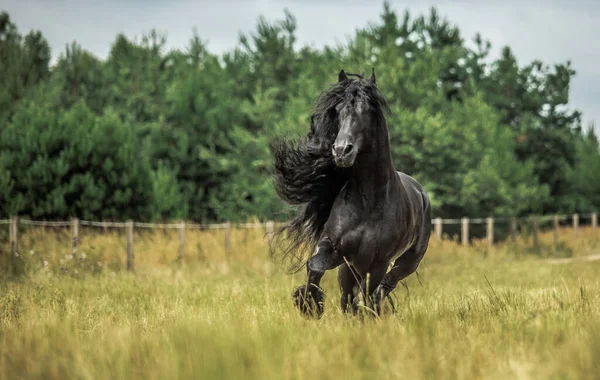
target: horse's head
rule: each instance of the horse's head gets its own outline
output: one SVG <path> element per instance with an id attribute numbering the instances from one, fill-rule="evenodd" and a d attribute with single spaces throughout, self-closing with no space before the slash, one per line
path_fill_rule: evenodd
<path id="1" fill-rule="evenodd" d="M 369 149 L 376 133 L 374 123 L 380 110 L 377 101 L 373 102 L 372 95 L 377 92 L 375 74 L 373 69 L 371 76 L 365 80 L 361 75 L 347 74 L 342 69 L 338 76 L 338 81 L 345 89 L 339 102 L 335 107 L 338 124 L 338 132 L 332 147 L 332 152 L 336 165 L 340 167 L 349 167 L 353 166 L 358 156 Z M 357 76 L 357 79 L 349 79 L 349 75 Z"/>

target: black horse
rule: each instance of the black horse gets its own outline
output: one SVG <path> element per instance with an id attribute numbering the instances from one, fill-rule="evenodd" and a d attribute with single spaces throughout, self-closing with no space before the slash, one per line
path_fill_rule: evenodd
<path id="1" fill-rule="evenodd" d="M 341 291 L 341 306 L 344 311 L 356 312 L 361 301 L 366 299 L 368 308 L 379 314 L 382 302 L 401 280 L 415 272 L 427 249 L 431 232 L 431 208 L 428 196 L 423 188 L 416 180 L 401 172 L 397 172 L 393 166 L 385 115 L 390 112 L 387 103 L 377 88 L 374 69 L 369 79 L 357 74 L 346 74 L 343 69 L 338 76 L 338 82 L 320 96 L 316 103 L 308 135 L 301 141 L 278 139 L 271 146 L 274 157 L 276 191 L 283 200 L 292 205 L 304 205 L 302 212 L 275 233 L 271 253 L 293 259 L 292 268 L 301 269 L 306 263 L 308 283 L 297 288 L 293 294 L 296 305 L 305 315 L 320 317 L 323 311 L 324 294 L 319 284 L 325 272 L 339 266 L 338 280 Z M 304 258 L 307 253 L 314 252 L 307 262 Z"/>

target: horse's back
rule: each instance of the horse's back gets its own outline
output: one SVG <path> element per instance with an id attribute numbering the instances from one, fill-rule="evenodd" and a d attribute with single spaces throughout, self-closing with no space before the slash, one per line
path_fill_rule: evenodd
<path id="1" fill-rule="evenodd" d="M 428 196 L 423 186 L 415 179 L 409 175 L 403 172 L 397 171 L 397 173 L 402 184 L 409 193 L 410 194 L 418 194 L 422 196 L 425 196 L 428 201 Z"/>
<path id="2" fill-rule="evenodd" d="M 405 186 L 408 185 L 412 186 L 417 190 L 424 192 L 425 191 L 422 185 L 415 179 L 409 175 L 400 171 L 397 171 L 398 176 Z"/>

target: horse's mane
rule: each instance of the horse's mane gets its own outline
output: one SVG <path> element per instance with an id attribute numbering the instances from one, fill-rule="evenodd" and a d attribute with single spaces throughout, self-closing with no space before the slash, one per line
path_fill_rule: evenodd
<path id="1" fill-rule="evenodd" d="M 320 94 L 315 104 L 313 113 L 310 119 L 310 130 L 304 139 L 279 138 L 271 143 L 271 150 L 274 157 L 274 170 L 275 190 L 281 199 L 290 205 L 303 205 L 298 215 L 282 227 L 275 231 L 270 247 L 271 256 L 291 259 L 291 271 L 300 271 L 321 236 L 325 224 L 328 219 L 335 198 L 350 178 L 352 169 L 336 167 L 332 154 L 332 146 L 337 136 L 339 125 L 337 107 L 340 103 L 362 101 L 385 126 L 384 111 L 390 111 L 385 100 L 378 91 L 374 82 L 364 79 L 362 75 L 348 74 L 359 78 L 342 80 Z"/>

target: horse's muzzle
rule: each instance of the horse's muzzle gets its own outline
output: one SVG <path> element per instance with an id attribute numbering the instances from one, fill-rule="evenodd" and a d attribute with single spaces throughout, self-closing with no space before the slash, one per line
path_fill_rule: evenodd
<path id="1" fill-rule="evenodd" d="M 356 151 L 354 148 L 353 144 L 347 143 L 349 144 L 337 145 L 333 144 L 332 150 L 332 154 L 334 158 L 336 165 L 340 167 L 351 167 L 354 163 L 356 156 Z"/>

